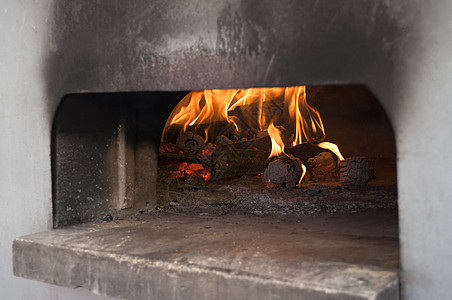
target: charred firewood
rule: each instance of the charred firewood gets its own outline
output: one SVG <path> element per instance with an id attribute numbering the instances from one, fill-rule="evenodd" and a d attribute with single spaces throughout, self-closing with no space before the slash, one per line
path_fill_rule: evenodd
<path id="1" fill-rule="evenodd" d="M 196 155 L 177 154 L 171 153 L 159 153 L 159 164 L 165 165 L 166 163 L 183 162 L 195 164 L 201 164 L 206 168 L 210 168 L 211 164 L 211 158 L 212 154 Z"/>
<path id="2" fill-rule="evenodd" d="M 308 164 L 308 159 L 316 156 L 323 152 L 327 152 L 332 153 L 332 152 L 323 148 L 317 146 L 310 143 L 303 143 L 291 148 L 286 148 L 285 151 L 288 154 L 290 154 L 298 158 L 306 165 Z"/>
<path id="3" fill-rule="evenodd" d="M 240 130 L 239 135 L 240 140 L 243 141 L 250 140 L 256 138 L 258 134 L 258 130 L 256 129 L 242 129 L 244 130 Z"/>
<path id="4" fill-rule="evenodd" d="M 213 133 L 213 137 L 224 136 L 233 142 L 235 142 L 239 140 L 239 133 L 236 127 L 233 123 L 217 122 L 219 123 L 214 123 L 218 125 L 214 126 L 214 130 L 208 134 Z"/>
<path id="5" fill-rule="evenodd" d="M 201 160 L 201 156 L 188 155 L 184 154 L 168 153 L 159 153 L 159 160 L 166 160 L 172 162 L 178 162 L 197 163 L 201 163 L 202 159 Z"/>
<path id="6" fill-rule="evenodd" d="M 221 136 L 217 136 L 215 140 L 215 144 L 218 149 L 221 149 L 228 145 L 233 143 L 228 137 L 224 135 L 219 135 Z"/>
<path id="7" fill-rule="evenodd" d="M 268 161 L 268 153 L 262 151 L 246 149 L 247 150 L 224 150 L 212 153 L 210 168 L 211 170 L 211 179 L 216 180 L 224 178 L 242 175 L 256 175 L 264 171 Z"/>
<path id="8" fill-rule="evenodd" d="M 205 138 L 207 132 L 208 140 L 210 142 L 214 142 L 215 137 L 220 135 L 224 135 L 233 141 L 238 141 L 238 135 L 237 130 L 233 124 L 229 122 L 225 121 L 213 121 L 215 122 L 192 125 L 185 126 L 181 124 L 172 124 L 166 128 L 164 133 L 163 140 L 170 143 L 176 143 L 177 138 L 184 132 L 192 132 L 199 135 L 204 138 Z"/>
<path id="9" fill-rule="evenodd" d="M 216 151 L 217 151 L 217 146 L 213 143 L 208 142 L 205 147 L 203 151 L 203 153 L 212 153 Z"/>
<path id="10" fill-rule="evenodd" d="M 365 157 L 351 157 L 341 161 L 340 164 L 340 182 L 343 186 L 354 187 L 360 187 L 364 186 L 368 183 L 369 179 L 369 163 Z"/>
<path id="11" fill-rule="evenodd" d="M 338 173 L 339 167 L 337 159 L 331 152 L 323 152 L 313 158 L 309 158 L 306 166 L 310 173 L 310 179 L 320 179 L 324 180 L 327 179 L 331 179 L 335 177 L 337 178 L 339 174 Z"/>
<path id="12" fill-rule="evenodd" d="M 250 139 L 250 140 L 232 143 L 228 145 L 229 148 L 234 149 L 239 149 L 243 150 L 250 149 L 257 149 L 265 152 L 270 151 L 271 147 L 271 140 L 269 136 L 268 135 L 263 137 Z"/>
<path id="13" fill-rule="evenodd" d="M 176 145 L 184 152 L 184 154 L 194 155 L 199 153 L 204 149 L 205 145 L 204 141 L 201 136 L 195 133 L 191 132 L 184 132 L 179 135 L 179 136 L 176 141 Z"/>
<path id="14" fill-rule="evenodd" d="M 284 99 L 283 98 L 279 99 L 275 99 L 261 103 L 260 101 L 236 107 L 231 111 L 229 113 L 230 116 L 234 116 L 241 121 L 242 129 L 259 129 L 259 118 L 269 121 L 269 120 L 273 120 L 275 124 L 282 124 L 283 115 L 284 109 Z"/>
<path id="15" fill-rule="evenodd" d="M 272 146 L 271 139 L 266 131 L 262 131 L 256 134 L 257 136 L 261 135 L 261 137 L 257 137 L 246 141 L 237 142 L 229 144 L 227 148 L 234 149 L 256 149 L 267 152 L 270 152 Z M 283 141 L 286 145 L 292 143 L 291 137 L 291 133 L 282 126 L 276 126 L 281 132 L 282 137 Z"/>
<path id="16" fill-rule="evenodd" d="M 275 160 L 269 163 L 263 174 L 262 179 L 264 183 L 268 188 L 275 187 L 283 186 L 290 187 L 294 187 L 298 184 L 303 173 L 302 164 L 301 160 L 291 155 L 285 155 L 275 159 Z"/>
<path id="17" fill-rule="evenodd" d="M 160 143 L 159 150 L 160 153 L 181 153 L 181 150 L 174 144 L 166 142 L 164 142 L 164 141 Z"/>

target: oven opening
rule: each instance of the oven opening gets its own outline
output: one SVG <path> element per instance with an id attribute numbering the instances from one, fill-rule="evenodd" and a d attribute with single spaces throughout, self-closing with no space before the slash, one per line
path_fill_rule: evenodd
<path id="1" fill-rule="evenodd" d="M 324 291 L 357 295 L 397 295 L 399 260 L 396 161 L 396 150 L 392 128 L 380 103 L 365 86 L 307 86 L 168 92 L 97 93 L 67 95 L 62 101 L 54 121 L 52 158 L 54 228 L 82 228 L 65 239 L 64 244 L 85 252 L 87 239 L 96 256 L 109 258 L 110 252 L 133 261 L 125 272 L 144 285 L 150 283 L 141 274 L 145 268 L 153 279 L 157 274 L 169 281 L 173 280 L 167 268 L 177 268 L 180 279 L 198 282 L 193 287 L 207 284 L 220 292 L 231 284 L 230 280 L 239 280 L 233 291 L 238 298 L 251 284 L 256 298 L 283 290 L 286 295 L 328 295 Z M 90 258 L 90 264 L 104 266 L 99 257 Z M 133 263 L 134 259 L 145 260 L 142 265 Z M 192 272 L 205 274 L 193 278 Z M 166 289 L 157 285 L 155 290 Z"/>
<path id="2" fill-rule="evenodd" d="M 54 227 L 79 223 L 120 218 L 130 213 L 160 210 L 181 213 L 223 215 L 233 213 L 241 213 L 262 216 L 282 216 L 296 219 L 305 215 L 348 213 L 369 210 L 391 210 L 397 217 L 396 155 L 393 131 L 385 113 L 379 102 L 365 86 L 296 86 L 292 87 L 192 91 L 188 92 L 157 92 L 69 95 L 62 102 L 55 119 L 53 151 L 54 193 Z"/>

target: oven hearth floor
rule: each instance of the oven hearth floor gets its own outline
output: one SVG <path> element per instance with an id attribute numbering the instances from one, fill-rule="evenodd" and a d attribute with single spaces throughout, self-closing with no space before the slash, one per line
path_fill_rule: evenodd
<path id="1" fill-rule="evenodd" d="M 221 216 L 202 213 L 196 215 L 161 212 L 139 214 L 124 220 L 75 226 L 29 235 L 16 239 L 13 246 L 14 273 L 18 276 L 67 287 L 84 287 L 98 294 L 127 299 L 344 299 L 398 299 L 398 277 L 399 259 L 397 217 L 397 210 L 370 210 L 350 214 L 326 214 L 288 219 L 283 217 L 230 214 Z"/>

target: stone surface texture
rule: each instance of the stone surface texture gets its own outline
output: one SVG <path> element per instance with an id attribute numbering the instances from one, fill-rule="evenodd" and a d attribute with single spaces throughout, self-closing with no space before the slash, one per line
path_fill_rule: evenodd
<path id="1" fill-rule="evenodd" d="M 127 299 L 353 299 L 398 299 L 398 258 L 397 225 L 391 212 L 312 217 L 296 221 L 284 221 L 279 218 L 232 215 L 222 217 L 177 215 L 163 213 L 143 214 L 128 220 L 58 229 L 19 238 L 14 241 L 14 271 L 16 275 L 66 287 L 84 287 L 98 294 Z"/>

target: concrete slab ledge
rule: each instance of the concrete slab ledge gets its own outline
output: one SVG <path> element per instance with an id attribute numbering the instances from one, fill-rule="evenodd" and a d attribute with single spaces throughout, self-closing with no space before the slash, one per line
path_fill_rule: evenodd
<path id="1" fill-rule="evenodd" d="M 285 247 L 301 250 L 300 244 L 294 243 L 287 247 L 277 241 L 265 249 L 248 236 L 243 236 L 248 229 L 253 236 L 251 222 L 232 222 L 219 218 L 184 217 L 175 219 L 169 216 L 167 220 L 157 219 L 108 226 L 104 224 L 54 230 L 17 238 L 13 245 L 14 275 L 66 287 L 84 287 L 97 294 L 126 299 L 357 299 L 398 299 L 398 277 L 396 271 L 384 267 L 308 258 L 299 252 L 296 260 L 292 253 L 284 255 Z M 295 240 L 313 237 L 303 230 L 295 233 Z M 232 247 L 228 235 L 235 230 L 236 245 Z M 323 233 L 314 233 L 321 238 Z M 271 240 L 273 232 L 269 232 Z"/>

